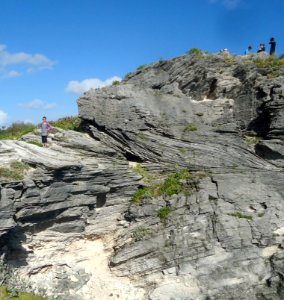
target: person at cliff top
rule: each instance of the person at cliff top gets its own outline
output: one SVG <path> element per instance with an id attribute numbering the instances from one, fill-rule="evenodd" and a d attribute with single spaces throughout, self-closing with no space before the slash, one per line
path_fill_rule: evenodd
<path id="1" fill-rule="evenodd" d="M 270 55 L 273 55 L 271 56 L 275 55 L 276 46 L 276 42 L 274 37 L 270 38 L 270 43 L 269 41 L 270 47 Z"/>
<path id="2" fill-rule="evenodd" d="M 45 148 L 47 145 L 47 141 L 48 133 L 49 133 L 51 129 L 51 125 L 47 122 L 45 115 L 42 119 L 41 127 L 41 131 L 42 143 Z"/>
<path id="3" fill-rule="evenodd" d="M 257 52 L 258 53 L 265 52 L 266 48 L 265 50 L 265 44 L 261 43 L 263 44 L 260 44 L 260 46 Z"/>
<path id="4" fill-rule="evenodd" d="M 252 48 L 252 46 L 247 46 L 249 47 L 245 50 L 244 54 L 246 55 L 251 54 Z"/>
<path id="5" fill-rule="evenodd" d="M 226 54 L 225 55 L 229 54 L 229 52 L 227 48 L 225 48 L 222 50 L 222 54 Z"/>

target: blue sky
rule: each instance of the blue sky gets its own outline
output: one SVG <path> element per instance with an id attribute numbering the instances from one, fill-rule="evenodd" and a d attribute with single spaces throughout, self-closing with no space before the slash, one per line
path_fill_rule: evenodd
<path id="1" fill-rule="evenodd" d="M 106 0 L 102 1 L 92 0 L 0 0 L 0 126 L 8 125 L 12 122 L 23 121 L 39 122 L 44 114 L 51 121 L 63 116 L 78 114 L 76 100 L 87 88 L 104 86 L 134 70 L 140 65 L 150 63 L 162 58 L 167 59 L 185 54 L 190 48 L 197 47 L 210 52 L 217 52 L 222 48 L 228 48 L 232 53 L 241 54 L 250 43 L 256 51 L 260 43 L 268 44 L 270 37 L 275 36 L 277 43 L 277 54 L 284 54 L 284 0 L 122 0 Z"/>

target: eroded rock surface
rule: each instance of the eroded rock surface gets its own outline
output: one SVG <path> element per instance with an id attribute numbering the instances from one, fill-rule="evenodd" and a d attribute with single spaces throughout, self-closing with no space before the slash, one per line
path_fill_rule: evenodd
<path id="1" fill-rule="evenodd" d="M 260 70 L 248 61 L 240 59 L 230 60 L 220 56 L 199 57 L 186 56 L 153 64 L 128 76 L 120 85 L 87 92 L 78 101 L 79 113 L 88 134 L 59 130 L 54 134 L 50 148 L 45 149 L 26 143 L 39 138 L 33 134 L 25 136 L 23 141 L 1 141 L 0 160 L 7 165 L 14 159 L 26 162 L 31 166 L 23 181 L 1 181 L 1 214 L 0 229 L 2 250 L 7 261 L 17 266 L 23 276 L 27 276 L 38 285 L 47 287 L 49 291 L 66 299 L 141 299 L 162 300 L 167 299 L 208 300 L 227 299 L 260 300 L 284 298 L 283 266 L 284 206 L 283 85 L 283 77 L 269 79 L 269 70 Z M 147 197 L 136 204 L 130 201 L 137 188 L 149 184 L 149 178 L 142 179 L 129 165 L 141 164 L 153 180 L 159 182 L 177 170 L 189 169 L 195 181 L 182 180 L 191 187 L 191 192 Z M 160 211 L 168 208 L 168 214 L 162 218 Z"/>

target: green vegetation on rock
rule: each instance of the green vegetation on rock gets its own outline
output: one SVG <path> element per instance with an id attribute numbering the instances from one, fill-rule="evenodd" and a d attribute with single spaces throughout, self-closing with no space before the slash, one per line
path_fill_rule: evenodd
<path id="1" fill-rule="evenodd" d="M 258 144 L 261 139 L 260 137 L 254 136 L 245 136 L 245 141 L 247 145 L 254 145 Z"/>
<path id="2" fill-rule="evenodd" d="M 62 128 L 60 129 L 68 130 L 81 131 L 81 120 L 79 117 L 69 116 L 71 117 L 67 117 L 61 118 L 56 121 L 54 121 L 50 122 L 51 125 L 55 127 Z"/>
<path id="3" fill-rule="evenodd" d="M 185 127 L 183 131 L 186 132 L 191 131 L 192 132 L 197 131 L 197 127 L 192 123 L 188 123 Z"/>
<path id="4" fill-rule="evenodd" d="M 21 279 L 17 274 L 13 268 L 6 264 L 0 261 L 0 300 L 18 299 L 21 300 L 42 300 L 47 299 L 40 295 L 36 295 L 31 285 L 27 282 Z"/>
<path id="5" fill-rule="evenodd" d="M 12 161 L 9 167 L 0 167 L 0 177 L 10 180 L 22 180 L 24 177 L 25 172 L 29 169 L 29 166 L 27 164 L 20 161 Z"/>
<path id="6" fill-rule="evenodd" d="M 185 194 L 189 195 L 192 191 L 192 187 L 186 187 L 183 183 L 184 180 L 192 180 L 193 178 L 192 174 L 188 171 L 188 170 L 185 169 L 181 170 L 181 171 L 167 177 L 166 179 L 160 187 L 159 192 L 162 195 L 166 195 L 171 196 L 175 194 L 178 194 L 182 192 Z"/>
<path id="7" fill-rule="evenodd" d="M 114 86 L 122 84 L 121 83 L 121 81 L 117 80 L 113 81 L 112 84 Z"/>
<path id="8" fill-rule="evenodd" d="M 43 147 L 44 146 L 40 143 L 36 141 L 27 141 L 27 143 L 35 145 L 39 147 Z"/>
<path id="9" fill-rule="evenodd" d="M 209 175 L 204 172 L 198 172 L 192 173 L 187 169 L 183 169 L 179 171 L 169 175 L 162 180 L 158 182 L 153 179 L 163 175 L 161 174 L 156 174 L 156 176 L 149 175 L 144 169 L 140 170 L 140 174 L 145 177 L 148 185 L 137 190 L 132 197 L 132 202 L 139 204 L 143 198 L 144 199 L 153 197 L 166 196 L 170 196 L 181 193 L 187 196 L 192 194 L 192 193 L 195 188 L 196 183 L 202 178 Z M 144 176 L 141 174 L 146 174 Z"/>
<path id="10" fill-rule="evenodd" d="M 132 236 L 135 241 L 140 241 L 148 237 L 153 237 L 154 235 L 154 233 L 152 229 L 151 228 L 147 228 L 143 226 L 139 226 L 132 231 Z"/>
<path id="11" fill-rule="evenodd" d="M 133 194 L 132 198 L 132 202 L 139 204 L 141 200 L 145 198 L 150 197 L 152 196 L 151 189 L 150 189 L 147 187 L 143 187 L 139 189 Z"/>
<path id="12" fill-rule="evenodd" d="M 9 290 L 9 288 L 5 286 L 0 286 L 0 300 L 8 300 L 12 299 L 25 300 L 42 300 L 46 299 L 40 296 L 31 293 L 14 291 Z"/>
<path id="13" fill-rule="evenodd" d="M 141 65 L 137 67 L 138 72 L 139 70 L 143 70 L 144 69 L 146 65 Z"/>
<path id="14" fill-rule="evenodd" d="M 33 124 L 29 123 L 17 122 L 19 123 L 14 123 L 10 126 L 9 127 L 0 129 L 0 140 L 5 140 L 9 139 L 13 140 L 21 138 L 22 136 L 26 134 L 34 131 L 36 127 Z"/>
<path id="15" fill-rule="evenodd" d="M 158 217 L 162 220 L 166 220 L 168 218 L 171 211 L 171 208 L 169 207 L 162 207 L 158 212 Z"/>
<path id="16" fill-rule="evenodd" d="M 257 68 L 262 69 L 268 69 L 267 77 L 268 79 L 272 79 L 284 75 L 284 56 L 282 55 L 279 57 L 270 56 L 264 57 L 253 57 L 248 61 L 256 65 Z"/>
<path id="17" fill-rule="evenodd" d="M 244 219 L 252 220 L 252 216 L 243 214 L 242 212 L 233 212 L 235 213 L 230 213 L 229 215 L 237 218 Z"/>
<path id="18" fill-rule="evenodd" d="M 148 182 L 152 181 L 154 179 L 152 175 L 150 175 L 150 173 L 142 166 L 140 165 L 142 164 L 137 164 L 133 169 L 136 173 L 140 175 Z"/>
<path id="19" fill-rule="evenodd" d="M 282 57 L 277 58 L 272 56 L 268 56 L 270 57 L 260 58 L 258 57 L 253 59 L 254 64 L 259 68 L 264 68 L 279 67 L 284 68 L 284 58 Z"/>
<path id="20" fill-rule="evenodd" d="M 203 55 L 203 51 L 201 49 L 197 48 L 191 48 L 191 49 L 187 51 L 188 56 L 189 55 L 193 55 L 199 57 L 201 57 Z"/>

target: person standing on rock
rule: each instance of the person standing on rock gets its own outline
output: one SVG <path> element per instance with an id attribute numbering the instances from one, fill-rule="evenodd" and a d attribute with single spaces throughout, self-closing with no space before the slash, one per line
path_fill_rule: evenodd
<path id="1" fill-rule="evenodd" d="M 258 53 L 265 52 L 265 44 L 263 43 L 261 44 L 260 45 L 260 46 L 257 52 Z"/>
<path id="2" fill-rule="evenodd" d="M 270 43 L 269 41 L 270 47 L 270 55 L 273 56 L 275 55 L 276 46 L 276 42 L 274 37 L 273 37 L 271 38 L 270 39 Z"/>
<path id="3" fill-rule="evenodd" d="M 244 55 L 246 55 L 251 54 L 252 48 L 252 46 L 247 46 L 249 47 L 245 50 Z"/>
<path id="4" fill-rule="evenodd" d="M 42 143 L 44 147 L 47 147 L 47 141 L 48 133 L 49 133 L 51 129 L 51 125 L 47 122 L 45 115 L 42 119 L 41 127 L 41 131 Z"/>

